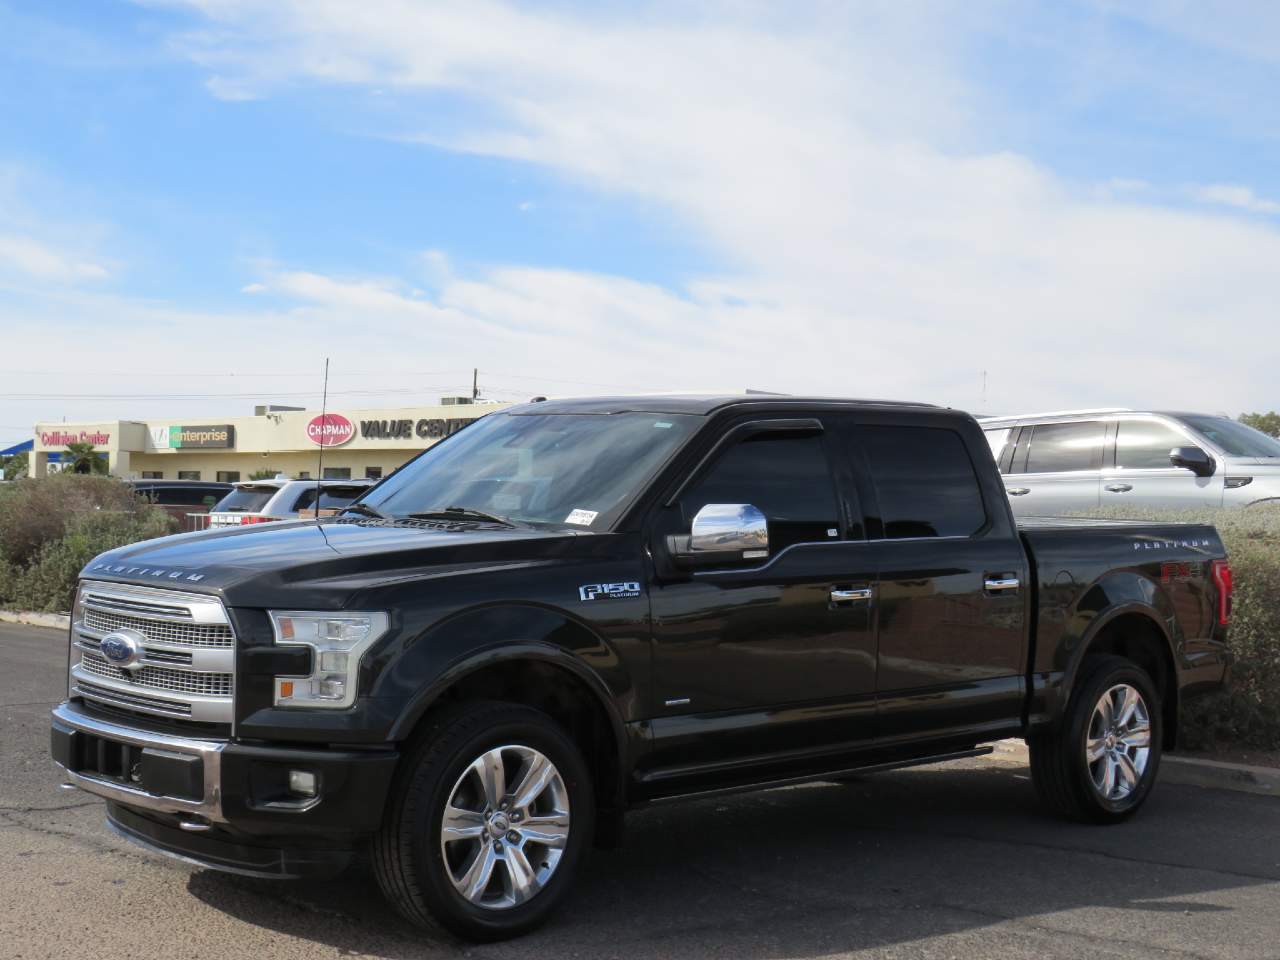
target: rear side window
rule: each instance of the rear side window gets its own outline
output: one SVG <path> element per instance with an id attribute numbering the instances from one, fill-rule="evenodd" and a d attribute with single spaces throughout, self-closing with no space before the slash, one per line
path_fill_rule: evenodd
<path id="1" fill-rule="evenodd" d="M 730 448 L 680 500 L 685 522 L 689 524 L 700 508 L 710 503 L 733 504 L 752 504 L 763 512 L 768 520 L 770 549 L 773 553 L 795 543 L 832 540 L 839 534 L 838 509 L 830 468 L 820 436 L 765 435 L 747 439 Z"/>
<path id="2" fill-rule="evenodd" d="M 155 499 L 157 503 L 168 505 L 188 505 L 193 506 L 211 504 L 217 500 L 216 489 L 194 487 L 166 488 L 161 487 L 155 491 Z"/>
<path id="3" fill-rule="evenodd" d="M 1054 424 L 1039 424 L 1032 427 L 1025 468 L 1025 473 L 1045 473 L 1079 471 L 1099 468 L 1101 464 L 1101 454 L 1105 437 L 1105 424 L 1100 421 Z"/>
<path id="4" fill-rule="evenodd" d="M 962 438 L 955 431 L 939 428 L 874 426 L 861 428 L 858 433 L 870 467 L 879 504 L 885 539 L 971 536 L 985 526 L 987 520 L 978 479 Z"/>
<path id="5" fill-rule="evenodd" d="M 359 496 L 368 489 L 368 485 L 344 486 L 326 485 L 321 488 L 320 501 L 319 505 L 321 509 L 334 509 L 348 506 Z M 316 486 L 309 486 L 302 491 L 292 509 L 297 512 L 313 508 L 316 503 Z"/>
<path id="6" fill-rule="evenodd" d="M 1127 469 L 1171 469 L 1170 452 L 1172 448 L 1188 445 L 1189 441 L 1170 427 L 1157 421 L 1127 420 L 1117 424 L 1116 453 L 1116 466 Z"/>
<path id="7" fill-rule="evenodd" d="M 248 487 L 235 489 L 225 497 L 213 508 L 213 512 L 260 512 L 277 491 L 275 487 Z"/>

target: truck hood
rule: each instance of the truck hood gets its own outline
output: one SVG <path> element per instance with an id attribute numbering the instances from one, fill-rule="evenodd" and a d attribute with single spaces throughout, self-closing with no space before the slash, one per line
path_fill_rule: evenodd
<path id="1" fill-rule="evenodd" d="M 322 609 L 339 609 L 362 589 L 415 579 L 431 579 L 480 568 L 522 566 L 554 559 L 585 535 L 576 532 L 462 524 L 450 527 L 347 520 L 274 523 L 167 537 L 126 546 L 99 556 L 83 569 L 82 577 L 220 595 L 232 606 L 277 606 L 285 604 Z"/>

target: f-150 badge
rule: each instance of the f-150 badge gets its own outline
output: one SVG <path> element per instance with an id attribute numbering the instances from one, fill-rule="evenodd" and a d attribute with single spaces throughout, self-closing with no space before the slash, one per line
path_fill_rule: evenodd
<path id="1" fill-rule="evenodd" d="M 640 586 L 638 582 L 631 581 L 629 582 L 620 582 L 583 585 L 579 587 L 579 596 L 582 601 L 590 601 L 601 598 L 610 599 L 635 598 L 640 596 Z"/>

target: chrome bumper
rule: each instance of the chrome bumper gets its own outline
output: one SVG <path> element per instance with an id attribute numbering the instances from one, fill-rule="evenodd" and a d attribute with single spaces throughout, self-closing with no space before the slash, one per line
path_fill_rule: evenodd
<path id="1" fill-rule="evenodd" d="M 153 794 L 115 779 L 74 771 L 62 764 L 69 784 L 94 795 L 134 808 L 164 813 L 186 815 L 197 818 L 183 823 L 184 829 L 208 829 L 204 823 L 225 822 L 221 801 L 221 756 L 226 744 L 222 742 L 186 738 L 139 730 L 100 720 L 86 715 L 69 702 L 64 702 L 52 711 L 53 728 L 72 733 L 77 732 L 145 749 L 186 756 L 194 755 L 200 757 L 203 773 L 203 797 L 199 800 Z"/>

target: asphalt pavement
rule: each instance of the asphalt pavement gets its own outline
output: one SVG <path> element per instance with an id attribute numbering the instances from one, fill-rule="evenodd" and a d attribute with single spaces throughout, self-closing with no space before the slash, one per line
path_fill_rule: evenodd
<path id="1" fill-rule="evenodd" d="M 1040 812 L 1025 767 L 987 759 L 870 776 L 850 784 L 809 786 L 639 811 L 630 818 L 623 848 L 595 854 L 566 910 L 543 930 L 522 940 L 480 947 L 427 939 L 383 905 L 372 877 L 359 869 L 331 882 L 270 882 L 229 876 L 154 857 L 107 833 L 100 801 L 56 788 L 61 779 L 48 756 L 48 711 L 64 692 L 65 635 L 59 630 L 0 625 L 0 958 L 283 958 L 302 957 L 665 958 L 710 957 L 750 960 L 845 957 L 924 958 L 1280 958 L 1280 799 L 1161 783 L 1143 812 L 1126 826 L 1102 828 L 1061 823 Z"/>

